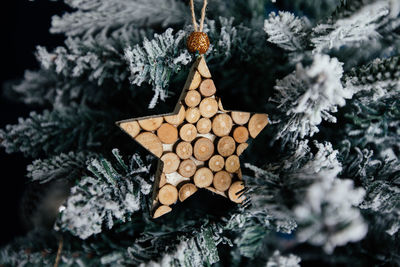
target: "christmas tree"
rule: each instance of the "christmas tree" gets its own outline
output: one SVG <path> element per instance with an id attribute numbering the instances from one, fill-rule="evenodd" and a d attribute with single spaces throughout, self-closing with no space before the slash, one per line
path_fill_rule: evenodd
<path id="1" fill-rule="evenodd" d="M 7 95 L 28 105 L 45 107 L 43 112 L 35 112 L 0 130 L 1 147 L 8 153 L 21 152 L 33 162 L 27 166 L 28 189 L 22 202 L 22 212 L 31 230 L 23 237 L 17 238 L 0 250 L 0 264 L 7 266 L 125 266 L 309 266 L 316 263 L 322 266 L 400 266 L 400 2 L 396 0 L 317 0 L 265 1 L 259 0 L 209 1 L 204 28 L 212 43 L 205 57 L 226 109 L 268 114 L 270 123 L 244 153 L 241 160 L 247 205 L 237 205 L 209 192 L 196 194 L 162 217 L 153 219 L 149 210 L 157 160 L 116 127 L 115 122 L 122 119 L 167 113 L 173 110 L 195 56 L 186 50 L 186 39 L 193 30 L 188 0 L 63 0 L 73 11 L 52 19 L 51 32 L 66 35 L 65 44 L 52 50 L 37 46 L 36 54 L 41 69 L 26 72 L 23 79 L 7 88 Z M 195 1 L 197 13 L 203 1 Z"/>

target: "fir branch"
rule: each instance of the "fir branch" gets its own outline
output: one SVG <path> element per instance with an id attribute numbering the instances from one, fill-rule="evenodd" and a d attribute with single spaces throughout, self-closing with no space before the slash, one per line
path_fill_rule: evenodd
<path id="1" fill-rule="evenodd" d="M 217 246 L 221 241 L 219 235 L 214 226 L 203 227 L 190 238 L 184 237 L 180 237 L 180 243 L 176 246 L 176 250 L 163 256 L 158 263 L 153 261 L 146 264 L 141 264 L 142 267 L 149 266 L 161 266 L 185 267 L 210 266 L 219 261 Z"/>
<path id="2" fill-rule="evenodd" d="M 104 41 L 108 38 L 106 34 L 110 31 L 114 31 L 124 27 L 134 26 L 138 28 L 143 26 L 150 27 L 162 26 L 164 28 L 170 25 L 179 24 L 189 19 L 187 7 L 181 1 L 173 0 L 164 1 L 154 0 L 97 0 L 89 0 L 85 1 L 79 0 L 65 0 L 63 1 L 77 11 L 65 14 L 61 17 L 55 15 L 52 20 L 52 26 L 50 30 L 53 33 L 63 33 L 67 36 L 83 36 L 84 39 L 98 35 L 102 36 Z"/>
<path id="3" fill-rule="evenodd" d="M 350 242 L 355 242 L 364 238 L 367 233 L 368 228 L 357 206 L 362 202 L 365 192 L 363 188 L 354 188 L 353 180 L 347 179 L 320 179 L 320 181 L 314 184 L 309 188 L 305 199 L 294 211 L 299 228 L 296 233 L 297 239 L 301 242 L 307 241 L 312 244 L 318 246 L 322 246 L 327 253 L 332 253 L 336 246 L 342 246 Z"/>
<path id="4" fill-rule="evenodd" d="M 111 96 L 117 91 L 113 90 L 102 90 L 94 84 L 86 80 L 78 79 L 72 79 L 69 77 L 63 77 L 52 70 L 45 70 L 43 68 L 37 71 L 26 71 L 23 80 L 19 83 L 7 88 L 7 92 L 8 97 L 21 101 L 27 104 L 38 105 L 46 107 L 53 107 L 56 109 L 62 109 L 72 104 L 79 104 L 83 102 L 88 102 L 97 104 L 106 98 Z"/>
<path id="5" fill-rule="evenodd" d="M 278 81 L 275 87 L 276 93 L 270 100 L 276 103 L 276 112 L 281 115 L 271 116 L 272 122 L 277 124 L 277 133 L 275 139 L 282 139 L 283 143 L 289 142 L 293 142 L 300 137 L 311 136 L 319 131 L 318 126 L 323 120 L 335 123 L 336 119 L 331 113 L 337 112 L 337 107 L 345 105 L 345 99 L 352 98 L 353 92 L 342 86 L 341 81 L 343 71 L 342 64 L 335 58 L 331 58 L 326 55 L 320 55 L 316 54 L 312 66 L 304 68 L 298 64 L 296 72 L 290 74 L 283 79 Z"/>
<path id="6" fill-rule="evenodd" d="M 82 176 L 86 168 L 86 164 L 88 160 L 96 156 L 95 154 L 91 153 L 80 152 L 76 153 L 74 152 L 70 152 L 66 154 L 62 153 L 53 157 L 44 160 L 38 159 L 32 162 L 32 164 L 28 165 L 27 168 L 28 173 L 27 176 L 30 180 L 34 182 L 45 183 L 58 179 L 63 179 L 73 181 L 74 179 L 76 180 Z"/>
<path id="7" fill-rule="evenodd" d="M 248 186 L 251 188 L 247 194 L 252 200 L 252 210 L 268 210 L 273 216 L 275 211 L 278 216 L 286 213 L 295 203 L 299 203 L 304 197 L 305 192 L 309 186 L 323 177 L 325 179 L 332 179 L 341 171 L 341 166 L 336 157 L 338 152 L 332 148 L 331 143 L 321 144 L 314 141 L 314 146 L 318 149 L 317 153 L 311 153 L 307 140 L 298 143 L 298 146 L 287 155 L 277 159 L 276 163 L 271 163 L 262 168 L 255 168 L 246 162 L 245 167 L 254 171 L 255 179 L 248 178 Z"/>
<path id="8" fill-rule="evenodd" d="M 117 88 L 121 86 L 128 77 L 128 66 L 124 58 L 124 49 L 128 44 L 137 43 L 145 37 L 150 35 L 153 31 L 148 31 L 126 28 L 124 32 L 120 34 L 112 33 L 117 36 L 110 36 L 105 43 L 99 37 L 84 39 L 78 37 L 72 38 L 68 38 L 65 42 L 65 47 L 58 47 L 51 52 L 49 52 L 43 47 L 38 46 L 36 55 L 43 69 L 48 70 L 67 78 L 81 78 L 94 83 L 100 86 L 109 81 L 113 82 Z"/>
<path id="9" fill-rule="evenodd" d="M 313 30 L 313 35 L 311 41 L 315 47 L 313 51 L 315 53 L 321 53 L 329 49 L 338 48 L 344 46 L 356 46 L 361 43 L 379 39 L 379 34 L 377 30 L 380 24 L 380 20 L 384 19 L 389 13 L 390 6 L 388 1 L 382 0 L 364 6 L 350 17 L 340 19 L 334 22 L 330 21 L 317 25 Z"/>
<path id="10" fill-rule="evenodd" d="M 268 36 L 268 41 L 275 44 L 283 49 L 293 52 L 294 51 L 300 51 L 305 49 L 307 45 L 306 35 L 308 31 L 309 25 L 307 18 L 297 18 L 292 14 L 288 12 L 280 12 L 277 14 L 274 12 L 270 12 L 268 19 L 264 23 L 264 30 Z"/>
<path id="11" fill-rule="evenodd" d="M 376 99 L 387 94 L 389 90 L 395 89 L 400 86 L 400 56 L 395 56 L 385 59 L 376 59 L 370 63 L 366 65 L 357 68 L 353 68 L 350 72 L 345 75 L 343 79 L 346 88 L 348 88 L 353 91 L 357 92 L 362 90 L 367 91 L 374 91 L 373 99 Z"/>
<path id="12" fill-rule="evenodd" d="M 318 21 L 325 18 L 330 15 L 331 15 L 338 6 L 338 0 L 316 0 L 312 1 L 304 0 L 292 0 L 290 1 L 284 1 L 278 2 L 281 10 L 289 10 L 293 13 L 299 16 L 305 16 L 312 21 Z"/>
<path id="13" fill-rule="evenodd" d="M 269 259 L 267 263 L 266 267 L 300 267 L 300 264 L 301 260 L 298 256 L 291 254 L 287 255 L 289 256 L 283 256 L 277 249 Z"/>
<path id="14" fill-rule="evenodd" d="M 101 232 L 103 227 L 110 229 L 113 227 L 115 222 L 124 222 L 130 219 L 132 214 L 140 209 L 143 204 L 144 196 L 149 194 L 151 186 L 141 175 L 148 175 L 150 166 L 145 163 L 136 155 L 132 156 L 130 166 L 125 163 L 119 155 L 118 151 L 114 150 L 114 154 L 117 160 L 117 165 L 115 169 L 110 162 L 104 159 L 93 159 L 87 169 L 96 177 L 85 177 L 79 183 L 71 189 L 71 193 L 56 225 L 56 230 L 68 231 L 77 236 L 84 239 Z"/>
<path id="15" fill-rule="evenodd" d="M 154 35 L 154 39 L 150 41 L 146 39 L 143 42 L 142 46 L 128 47 L 125 51 L 125 55 L 126 59 L 129 63 L 131 74 L 131 82 L 139 86 L 145 81 L 152 85 L 155 94 L 149 105 L 149 108 L 154 108 L 157 103 L 158 99 L 165 100 L 166 96 L 165 88 L 166 88 L 172 74 L 180 70 L 181 66 L 189 63 L 192 58 L 189 54 L 187 50 L 183 50 L 185 33 L 184 31 L 179 31 L 174 35 L 172 34 L 173 30 L 168 28 L 162 35 L 156 34 Z"/>
<path id="16" fill-rule="evenodd" d="M 400 163 L 398 159 L 383 158 L 378 155 L 374 156 L 373 151 L 366 149 L 361 150 L 358 147 L 352 148 L 349 141 L 344 141 L 341 145 L 341 161 L 343 162 L 344 168 L 341 175 L 351 177 L 357 182 L 361 183 L 367 192 L 364 201 L 360 204 L 360 208 L 373 214 L 377 218 L 376 221 L 379 225 L 373 226 L 384 229 L 388 234 L 393 235 L 397 233 L 400 229 L 400 176 Z"/>
<path id="17" fill-rule="evenodd" d="M 190 63 L 193 58 L 188 52 L 186 48 L 185 38 L 188 34 L 189 28 L 185 31 L 181 30 L 173 34 L 173 29 L 168 29 L 162 34 L 155 34 L 152 40 L 145 39 L 142 44 L 129 47 L 125 50 L 125 57 L 129 64 L 131 74 L 130 79 L 133 84 L 140 86 L 145 82 L 149 84 L 153 87 L 154 95 L 149 105 L 150 108 L 154 108 L 159 99 L 165 100 L 168 95 L 167 89 L 173 74 L 177 73 L 186 65 Z M 233 26 L 233 18 L 226 18 L 220 17 L 218 21 L 208 20 L 205 26 L 205 31 L 214 41 L 214 45 L 210 46 L 209 50 L 207 54 L 210 60 L 217 61 L 222 64 L 234 56 L 237 52 L 250 49 L 259 35 L 257 32 L 251 32 L 249 28 L 242 25 Z M 255 56 L 259 50 L 257 49 L 252 49 Z M 244 57 L 249 59 L 249 54 Z"/>
<path id="18" fill-rule="evenodd" d="M 5 140 L 1 144 L 6 150 L 7 153 L 23 152 L 25 156 L 35 157 L 43 153 L 50 155 L 57 154 L 70 151 L 76 149 L 78 150 L 95 149 L 105 145 L 101 141 L 104 136 L 111 137 L 114 127 L 114 123 L 117 119 L 118 115 L 108 112 L 95 111 L 85 106 L 78 107 L 70 107 L 52 111 L 45 110 L 42 114 L 31 112 L 29 118 L 25 119 L 20 118 L 18 124 L 14 125 L 7 125 L 5 130 L 0 130 L 0 138 Z"/>
<path id="19" fill-rule="evenodd" d="M 329 22 L 332 23 L 336 22 L 336 21 L 341 19 L 350 17 L 364 6 L 372 3 L 376 1 L 377 0 L 340 0 L 340 3 L 329 18 Z"/>
<path id="20" fill-rule="evenodd" d="M 381 153 L 382 156 L 386 155 L 392 158 L 397 158 L 400 154 L 400 139 L 398 130 L 400 126 L 400 92 L 396 90 L 391 94 L 387 94 L 380 98 L 374 101 L 373 98 L 373 93 L 366 94 L 358 93 L 363 95 L 363 99 L 355 99 L 350 107 L 350 110 L 344 115 L 346 119 L 345 130 L 348 134 L 348 139 L 351 140 L 352 146 L 358 146 L 362 148 L 368 148 L 372 149 L 377 153 Z"/>

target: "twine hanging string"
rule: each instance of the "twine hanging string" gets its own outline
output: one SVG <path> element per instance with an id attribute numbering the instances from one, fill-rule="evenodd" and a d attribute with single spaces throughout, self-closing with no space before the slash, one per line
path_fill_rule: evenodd
<path id="1" fill-rule="evenodd" d="M 57 252 L 55 261 L 54 266 L 54 267 L 58 267 L 59 266 L 59 262 L 61 257 L 61 254 L 63 246 L 63 238 L 61 235 L 59 242 L 59 244 Z"/>
<path id="2" fill-rule="evenodd" d="M 194 8 L 194 0 L 190 0 L 190 4 L 191 10 L 192 20 L 195 32 L 202 32 L 203 30 L 204 23 L 205 17 L 206 8 L 207 4 L 207 0 L 204 0 L 203 2 L 203 6 L 201 12 L 200 27 L 198 27 L 198 25 L 196 21 L 196 18 Z"/>

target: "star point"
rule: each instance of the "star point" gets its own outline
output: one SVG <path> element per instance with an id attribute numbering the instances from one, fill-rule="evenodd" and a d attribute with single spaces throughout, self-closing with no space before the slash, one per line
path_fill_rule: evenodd
<path id="1" fill-rule="evenodd" d="M 239 157 L 248 146 L 248 141 L 258 135 L 268 123 L 268 116 L 264 114 L 224 110 L 221 99 L 215 96 L 216 88 L 209 69 L 202 55 L 193 64 L 174 112 L 158 116 L 151 116 L 120 121 L 116 123 L 121 129 L 163 162 L 159 165 L 154 186 L 152 217 L 157 218 L 171 211 L 175 202 L 182 202 L 197 192 L 198 189 L 203 188 L 228 198 L 235 203 L 242 203 L 246 197 L 238 193 L 244 189 L 244 184 L 242 180 Z"/>

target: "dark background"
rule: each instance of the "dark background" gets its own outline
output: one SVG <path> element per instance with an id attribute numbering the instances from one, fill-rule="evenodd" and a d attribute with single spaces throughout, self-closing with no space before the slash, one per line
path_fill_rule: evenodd
<path id="1" fill-rule="evenodd" d="M 18 117 L 28 117 L 30 110 L 38 110 L 38 107 L 30 107 L 3 97 L 3 88 L 4 82 L 21 79 L 26 69 L 35 69 L 39 67 L 34 55 L 36 45 L 41 45 L 50 48 L 63 44 L 64 37 L 60 35 L 54 35 L 49 33 L 52 15 L 57 14 L 61 14 L 68 8 L 60 2 L 42 1 L 14 0 L 5 2 L 1 9 L 1 61 L 0 84 L 1 84 L 0 107 L 0 128 L 4 128 L 8 124 L 16 124 Z M 5 153 L 4 148 L 0 147 L 0 203 L 1 221 L 2 227 L 0 227 L 0 247 L 11 241 L 16 236 L 23 234 L 24 232 L 19 216 L 19 204 L 26 182 L 26 167 L 33 159 L 23 157 L 23 154 L 9 154 Z"/>

